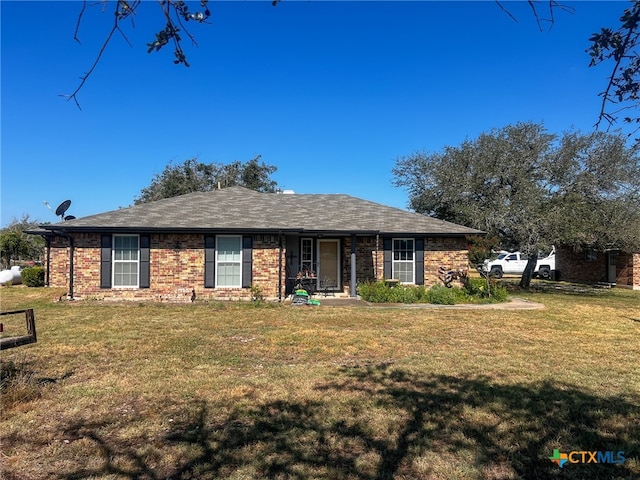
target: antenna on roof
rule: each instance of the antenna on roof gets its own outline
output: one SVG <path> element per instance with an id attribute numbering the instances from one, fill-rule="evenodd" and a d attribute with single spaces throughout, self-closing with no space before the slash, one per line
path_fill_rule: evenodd
<path id="1" fill-rule="evenodd" d="M 71 215 L 66 216 L 64 215 L 65 213 L 68 209 L 71 204 L 71 200 L 65 200 L 58 206 L 55 212 L 56 216 L 60 216 L 63 222 L 64 221 L 75 219 L 75 216 Z"/>

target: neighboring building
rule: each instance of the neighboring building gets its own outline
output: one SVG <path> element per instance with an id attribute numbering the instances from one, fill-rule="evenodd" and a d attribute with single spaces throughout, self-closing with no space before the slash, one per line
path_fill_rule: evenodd
<path id="1" fill-rule="evenodd" d="M 606 283 L 620 287 L 631 288 L 635 290 L 640 290 L 640 253 L 630 253 L 617 250 L 598 251 L 590 249 L 576 249 L 566 246 L 556 249 L 556 268 L 562 281 L 586 283 Z"/>
<path id="2" fill-rule="evenodd" d="M 300 279 L 312 290 L 355 295 L 358 282 L 387 279 L 396 279 L 404 283 L 430 286 L 437 283 L 438 267 L 466 268 L 468 264 L 466 236 L 484 233 L 477 230 L 341 194 L 262 193 L 239 187 L 232 187 L 208 192 L 198 192 L 41 227 L 40 233 L 47 239 L 47 280 L 50 287 L 67 287 L 69 296 L 122 299 L 189 300 L 194 294 L 197 298 L 228 299 L 251 298 L 251 286 L 266 298 L 283 299 Z"/>

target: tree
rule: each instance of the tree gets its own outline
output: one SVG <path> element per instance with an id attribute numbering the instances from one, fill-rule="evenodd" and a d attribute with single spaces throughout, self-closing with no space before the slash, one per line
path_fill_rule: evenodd
<path id="1" fill-rule="evenodd" d="M 549 164 L 549 172 L 552 188 L 549 198 L 548 218 L 553 227 L 554 242 L 578 247 L 585 246 L 601 250 L 615 248 L 631 251 L 640 251 L 640 163 L 638 159 L 638 145 L 628 148 L 625 136 L 618 134 L 613 135 L 598 131 L 586 135 L 570 132 L 563 136 Z"/>
<path id="2" fill-rule="evenodd" d="M 260 155 L 244 163 L 236 161 L 226 165 L 213 163 L 207 164 L 199 162 L 197 158 L 189 159 L 178 165 L 168 164 L 161 174 L 156 174 L 148 187 L 142 189 L 139 197 L 135 198 L 135 205 L 194 192 L 210 191 L 220 187 L 227 187 L 237 185 L 261 192 L 275 192 L 277 188 L 277 183 L 269 177 L 276 171 L 277 167 L 260 162 Z"/>
<path id="3" fill-rule="evenodd" d="M 628 113 L 622 117 L 624 122 L 636 126 L 632 133 L 640 127 L 640 117 L 635 113 L 630 113 L 638 110 L 640 95 L 640 59 L 637 50 L 640 45 L 640 0 L 632 0 L 629 8 L 625 9 L 620 19 L 620 25 L 615 29 L 605 27 L 588 39 L 593 43 L 587 51 L 591 58 L 590 66 L 596 66 L 602 64 L 612 64 L 611 71 L 606 87 L 600 95 L 602 100 L 597 127 L 605 120 L 610 128 L 624 112 Z"/>
<path id="4" fill-rule="evenodd" d="M 639 207 L 636 201 L 640 191 L 640 166 L 635 149 L 627 149 L 623 135 L 598 132 L 587 135 L 569 131 L 561 137 L 548 133 L 541 124 L 519 123 L 482 134 L 475 140 L 467 140 L 457 147 L 446 147 L 439 153 L 420 152 L 398 159 L 393 170 L 394 184 L 408 189 L 411 208 L 418 212 L 483 230 L 498 237 L 503 248 L 518 248 L 530 258 L 521 282 L 522 287 L 528 287 L 540 251 L 547 251 L 553 243 L 564 243 L 600 245 L 600 238 L 606 238 L 607 245 L 632 247 L 634 235 L 625 228 Z M 640 231 L 635 230 L 635 241 L 639 243 Z"/>
<path id="5" fill-rule="evenodd" d="M 11 230 L 0 233 L 0 253 L 3 263 L 6 268 L 10 268 L 13 260 L 18 259 L 27 254 L 29 246 L 24 237 L 20 232 Z"/>
<path id="6" fill-rule="evenodd" d="M 35 235 L 26 234 L 25 231 L 37 228 L 41 222 L 30 220 L 29 215 L 25 215 L 19 220 L 14 218 L 7 226 L 0 231 L 0 258 L 2 259 L 3 267 L 10 268 L 13 261 L 18 260 L 41 260 L 43 256 L 44 246 L 44 241 L 42 237 Z"/>

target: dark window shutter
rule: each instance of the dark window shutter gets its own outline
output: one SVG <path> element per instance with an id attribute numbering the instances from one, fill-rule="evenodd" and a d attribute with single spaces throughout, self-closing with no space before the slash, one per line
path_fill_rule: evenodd
<path id="1" fill-rule="evenodd" d="M 425 242 L 424 239 L 415 239 L 415 285 L 424 285 L 424 246 Z"/>
<path id="2" fill-rule="evenodd" d="M 249 288 L 252 283 L 252 236 L 243 236 L 242 239 L 242 288 Z"/>
<path id="3" fill-rule="evenodd" d="M 205 269 L 204 288 L 215 288 L 215 240 L 216 242 L 215 236 L 205 236 Z"/>
<path id="4" fill-rule="evenodd" d="M 392 268 L 392 238 L 383 238 L 383 253 L 384 251 L 383 260 L 383 267 L 384 265 L 383 273 L 384 279 L 391 279 L 393 271 Z"/>
<path id="5" fill-rule="evenodd" d="M 139 248 L 140 252 L 140 271 L 139 288 L 150 288 L 150 235 L 141 235 Z"/>
<path id="6" fill-rule="evenodd" d="M 101 235 L 101 249 L 100 288 L 111 288 L 112 266 L 111 260 L 112 250 L 112 235 Z"/>

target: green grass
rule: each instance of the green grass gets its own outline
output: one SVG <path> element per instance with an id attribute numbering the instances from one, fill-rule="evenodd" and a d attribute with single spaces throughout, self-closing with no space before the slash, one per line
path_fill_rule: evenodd
<path id="1" fill-rule="evenodd" d="M 52 302 L 61 294 L 48 289 L 10 287 L 1 289 L 3 311 L 34 307 L 39 343 L 2 352 L 2 402 L 1 459 L 4 478 L 13 479 L 389 479 L 627 479 L 640 478 L 640 293 L 622 290 L 587 290 L 571 294 L 556 291 L 520 292 L 516 295 L 547 305 L 543 310 L 468 310 L 316 307 L 311 308 L 225 303 L 178 305 L 136 303 Z M 547 459 L 557 447 L 562 452 L 624 450 L 627 460 L 621 465 L 570 464 L 561 469 Z"/>

